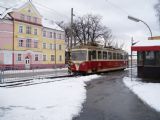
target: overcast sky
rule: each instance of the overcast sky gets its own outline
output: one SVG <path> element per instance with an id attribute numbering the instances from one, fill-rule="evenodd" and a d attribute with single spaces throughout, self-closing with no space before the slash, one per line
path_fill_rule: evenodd
<path id="1" fill-rule="evenodd" d="M 129 51 L 130 45 L 132 35 L 135 41 L 147 40 L 147 37 L 151 36 L 150 35 L 150 33 L 147 27 L 142 23 L 141 22 L 137 23 L 127 19 L 127 16 L 130 15 L 138 18 L 146 22 L 150 27 L 154 36 L 159 34 L 160 30 L 156 15 L 156 11 L 154 10 L 154 6 L 157 2 L 157 0 L 32 0 L 34 4 L 35 3 L 38 3 L 53 9 L 54 10 L 49 10 L 45 8 L 38 5 L 36 5 L 43 15 L 44 15 L 50 19 L 55 19 L 55 17 L 61 20 L 70 20 L 70 12 L 71 8 L 74 8 L 74 14 L 77 16 L 87 14 L 87 13 L 98 14 L 102 16 L 102 22 L 112 30 L 112 33 L 114 37 L 117 41 L 120 41 L 120 43 L 125 42 L 125 49 Z M 2 3 L 6 2 L 11 6 L 17 2 L 18 1 L 27 1 L 25 0 L 0 0 L 0 5 L 5 5 Z"/>

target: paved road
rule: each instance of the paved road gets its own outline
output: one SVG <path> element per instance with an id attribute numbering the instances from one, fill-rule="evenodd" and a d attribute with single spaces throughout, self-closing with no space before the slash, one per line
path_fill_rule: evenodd
<path id="1" fill-rule="evenodd" d="M 128 75 L 128 71 L 120 71 L 122 72 L 117 72 L 107 73 L 103 75 L 104 76 L 99 79 L 97 79 L 88 83 L 87 90 L 87 99 L 82 112 L 79 117 L 73 119 L 76 120 L 160 120 L 160 113 L 157 112 L 146 105 L 135 95 L 127 88 L 123 85 L 122 78 L 127 75 Z"/>

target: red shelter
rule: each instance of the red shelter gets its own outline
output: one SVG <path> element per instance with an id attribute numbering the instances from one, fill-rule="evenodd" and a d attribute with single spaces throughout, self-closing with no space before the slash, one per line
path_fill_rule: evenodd
<path id="1" fill-rule="evenodd" d="M 137 51 L 137 65 L 138 77 L 151 78 L 160 78 L 160 41 L 156 40 L 152 40 L 148 41 L 142 41 L 131 47 L 132 52 L 133 51 Z"/>

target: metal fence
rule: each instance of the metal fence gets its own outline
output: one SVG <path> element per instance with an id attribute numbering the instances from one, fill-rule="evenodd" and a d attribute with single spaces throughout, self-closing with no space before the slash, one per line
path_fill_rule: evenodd
<path id="1" fill-rule="evenodd" d="M 23 81 L 34 79 L 39 79 L 53 77 L 63 76 L 68 75 L 68 73 L 67 68 L 58 68 L 54 69 L 56 68 L 52 69 L 54 68 L 46 69 L 38 69 L 24 70 L 19 67 L 7 67 L 9 68 L 4 67 L 0 67 L 0 82 L 1 84 L 10 82 Z"/>

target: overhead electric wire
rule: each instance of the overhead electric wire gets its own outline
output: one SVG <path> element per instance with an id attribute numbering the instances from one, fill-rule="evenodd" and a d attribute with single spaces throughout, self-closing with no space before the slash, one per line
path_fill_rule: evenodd
<path id="1" fill-rule="evenodd" d="M 112 2 L 108 1 L 110 0 L 105 0 L 108 4 L 109 2 L 109 4 L 117 9 L 118 9 L 125 14 L 127 14 L 128 17 L 129 13 L 125 10 Z"/>
<path id="2" fill-rule="evenodd" d="M 34 3 L 39 6 L 47 9 L 51 11 L 50 12 L 58 14 L 60 16 L 64 17 L 68 19 L 71 19 L 66 15 L 61 13 L 53 9 L 39 3 L 34 1 L 31 1 Z"/>

